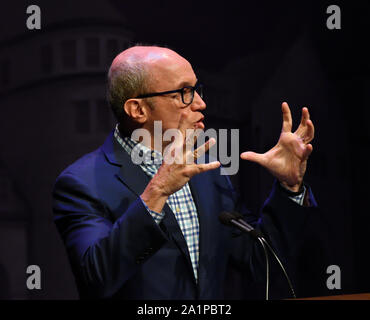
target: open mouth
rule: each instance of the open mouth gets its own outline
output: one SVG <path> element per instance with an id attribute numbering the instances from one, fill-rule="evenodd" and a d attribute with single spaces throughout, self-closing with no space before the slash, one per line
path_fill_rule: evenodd
<path id="1" fill-rule="evenodd" d="M 204 129 L 205 127 L 204 122 L 203 124 L 204 117 L 203 117 L 195 123 L 195 128 L 198 129 L 198 128 L 200 129 Z"/>

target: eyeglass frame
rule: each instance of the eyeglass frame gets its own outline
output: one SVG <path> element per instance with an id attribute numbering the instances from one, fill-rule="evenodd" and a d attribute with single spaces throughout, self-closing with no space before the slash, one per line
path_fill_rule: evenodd
<path id="1" fill-rule="evenodd" d="M 182 101 L 185 105 L 189 105 L 193 102 L 196 90 L 199 88 L 202 89 L 203 87 L 203 85 L 197 81 L 198 82 L 194 85 L 196 86 L 185 86 L 182 88 L 175 90 L 166 91 L 160 92 L 143 94 L 135 97 L 135 99 L 144 98 L 146 98 L 168 94 L 180 92 Z M 191 102 L 187 103 L 185 103 L 184 98 L 184 89 L 192 89 L 192 97 Z M 200 94 L 199 94 L 201 98 L 203 98 L 203 94 L 202 90 Z"/>

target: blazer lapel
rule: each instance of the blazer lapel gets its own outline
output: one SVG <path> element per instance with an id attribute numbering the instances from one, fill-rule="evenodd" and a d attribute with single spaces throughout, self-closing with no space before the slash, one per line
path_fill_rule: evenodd
<path id="1" fill-rule="evenodd" d="M 189 252 L 187 244 L 180 227 L 173 212 L 166 202 L 164 207 L 165 215 L 161 223 L 165 228 L 167 233 L 174 241 L 183 254 L 187 262 L 187 264 L 190 269 L 191 274 L 194 276 L 194 273 Z M 195 277 L 194 280 L 195 282 Z"/>
<path id="2" fill-rule="evenodd" d="M 198 279 L 198 284 L 200 291 L 204 283 L 205 272 L 205 268 L 214 262 L 209 259 L 215 255 L 214 250 L 218 250 L 215 242 L 218 237 L 217 230 L 217 226 L 218 222 L 215 201 L 211 201 L 214 195 L 210 194 L 210 188 L 204 188 L 205 182 L 205 173 L 194 176 L 190 181 L 190 186 L 197 209 L 200 229 L 199 242 L 199 256 Z"/>
<path id="3" fill-rule="evenodd" d="M 120 144 L 116 140 L 112 132 L 110 136 L 107 139 L 102 148 L 108 160 L 111 164 L 120 166 L 121 167 L 119 171 L 116 175 L 117 178 L 138 196 L 142 194 L 150 180 L 150 179 L 139 166 L 133 163 L 129 155 L 125 152 Z M 191 273 L 194 274 L 193 271 L 187 244 L 179 225 L 173 212 L 166 202 L 164 209 L 165 215 L 160 224 L 163 226 L 168 236 L 172 238 L 185 257 L 188 264 L 191 269 Z"/>

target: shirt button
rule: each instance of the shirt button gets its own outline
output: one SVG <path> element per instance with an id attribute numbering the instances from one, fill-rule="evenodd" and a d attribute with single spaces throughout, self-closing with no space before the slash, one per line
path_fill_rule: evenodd
<path id="1" fill-rule="evenodd" d="M 155 152 L 152 152 L 152 157 L 155 158 L 156 154 L 155 156 Z"/>
<path id="2" fill-rule="evenodd" d="M 176 210 L 176 212 L 179 213 L 180 211 L 180 209 L 177 205 Z"/>

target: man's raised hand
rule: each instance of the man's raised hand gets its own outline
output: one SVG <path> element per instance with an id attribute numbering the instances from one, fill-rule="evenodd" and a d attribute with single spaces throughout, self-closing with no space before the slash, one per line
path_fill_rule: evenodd
<path id="1" fill-rule="evenodd" d="M 252 161 L 261 165 L 270 171 L 272 175 L 276 177 L 283 185 L 293 191 L 298 191 L 302 183 L 307 164 L 307 160 L 313 149 L 310 143 L 314 137 L 314 126 L 312 122 L 307 108 L 302 108 L 302 115 L 300 124 L 296 131 L 292 134 L 292 119 L 290 110 L 288 105 L 285 101 L 282 105 L 283 122 L 281 134 L 278 143 L 270 150 L 262 154 L 249 151 L 241 154 L 241 159 Z"/>

